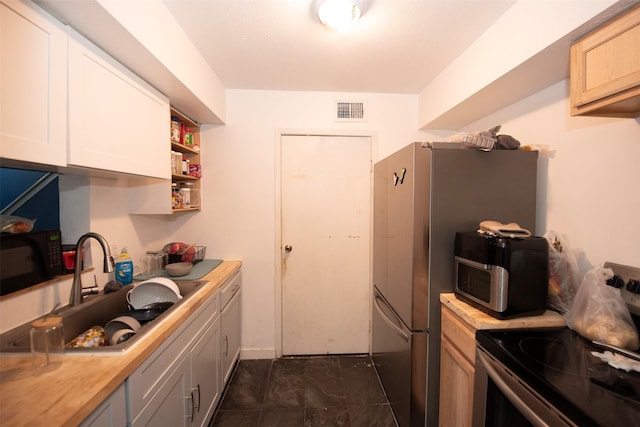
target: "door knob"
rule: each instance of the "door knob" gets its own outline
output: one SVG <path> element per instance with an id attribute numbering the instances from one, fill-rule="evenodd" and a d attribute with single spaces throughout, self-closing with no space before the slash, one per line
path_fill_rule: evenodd
<path id="1" fill-rule="evenodd" d="M 287 252 L 288 253 L 292 251 L 292 249 L 293 249 L 291 245 L 285 245 L 284 249 L 286 253 Z"/>

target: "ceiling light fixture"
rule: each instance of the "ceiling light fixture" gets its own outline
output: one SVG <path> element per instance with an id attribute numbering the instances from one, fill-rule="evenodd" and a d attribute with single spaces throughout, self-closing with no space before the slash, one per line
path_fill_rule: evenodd
<path id="1" fill-rule="evenodd" d="M 361 15 L 361 10 L 357 1 L 351 0 L 320 0 L 317 9 L 317 14 L 319 19 L 324 25 L 342 32 L 346 31 L 354 25 L 359 19 Z"/>

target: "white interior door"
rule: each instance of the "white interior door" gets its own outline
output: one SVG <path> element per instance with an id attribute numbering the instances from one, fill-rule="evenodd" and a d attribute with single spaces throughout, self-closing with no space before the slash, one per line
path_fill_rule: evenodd
<path id="1" fill-rule="evenodd" d="M 283 135 L 281 141 L 281 176 L 282 290 L 282 355 L 364 353 L 369 351 L 370 266 L 371 137 L 331 136 L 303 136 Z"/>

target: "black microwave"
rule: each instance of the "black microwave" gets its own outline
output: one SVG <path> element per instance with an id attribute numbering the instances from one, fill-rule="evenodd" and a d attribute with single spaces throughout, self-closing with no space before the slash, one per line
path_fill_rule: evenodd
<path id="1" fill-rule="evenodd" d="M 60 230 L 47 230 L 13 234 L 9 233 L 0 233 L 0 295 L 5 295 L 51 279 L 56 275 L 63 273 L 61 236 Z"/>
<path id="2" fill-rule="evenodd" d="M 548 243 L 544 237 L 502 238 L 476 232 L 458 232 L 455 237 L 454 254 L 454 293 L 462 300 L 494 317 L 501 319 L 542 314 L 546 309 L 549 271 L 548 262 Z"/>

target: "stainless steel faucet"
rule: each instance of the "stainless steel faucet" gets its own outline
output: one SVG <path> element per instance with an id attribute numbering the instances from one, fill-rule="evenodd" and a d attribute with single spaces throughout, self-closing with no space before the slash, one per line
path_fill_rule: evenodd
<path id="1" fill-rule="evenodd" d="M 69 306 L 74 306 L 82 303 L 84 294 L 81 278 L 82 264 L 82 249 L 85 242 L 88 238 L 93 238 L 98 241 L 102 248 L 104 257 L 103 270 L 106 273 L 113 272 L 115 267 L 115 263 L 108 244 L 104 237 L 97 233 L 89 232 L 80 237 L 76 245 L 75 267 L 73 280 L 69 302 Z"/>

